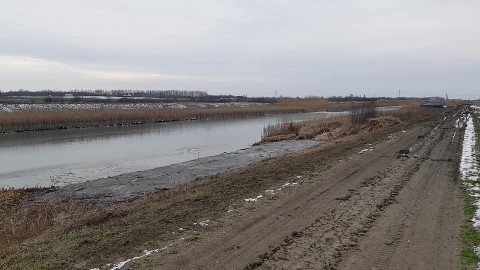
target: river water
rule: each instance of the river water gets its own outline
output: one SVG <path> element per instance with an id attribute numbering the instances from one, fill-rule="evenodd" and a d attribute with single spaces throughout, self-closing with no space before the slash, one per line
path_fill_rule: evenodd
<path id="1" fill-rule="evenodd" d="M 207 156 L 217 155 L 225 152 L 229 152 L 248 147 L 259 141 L 264 127 L 270 124 L 293 121 L 326 118 L 345 113 L 339 112 L 316 112 L 312 113 L 285 114 L 242 118 L 175 122 L 126 126 L 18 133 L 0 134 L 0 187 L 27 187 L 61 185 L 82 182 L 129 172 L 145 170 Z"/>

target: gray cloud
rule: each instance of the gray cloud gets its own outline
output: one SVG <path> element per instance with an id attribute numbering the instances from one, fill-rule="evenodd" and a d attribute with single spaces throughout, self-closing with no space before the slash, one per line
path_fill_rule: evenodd
<path id="1" fill-rule="evenodd" d="M 33 89 L 115 88 L 200 89 L 213 93 L 226 93 L 256 95 L 273 95 L 274 91 L 290 96 L 317 95 L 321 96 L 356 94 L 396 96 L 400 88 L 405 95 L 443 95 L 446 91 L 452 97 L 479 98 L 477 75 L 479 71 L 480 19 L 477 15 L 480 5 L 479 1 L 383 1 L 379 0 L 357 1 L 196 1 L 91 1 L 56 1 L 52 0 L 38 1 L 19 0 L 3 3 L 0 12 L 0 89 L 5 90 L 22 88 Z M 33 64 L 32 58 L 41 59 Z"/>

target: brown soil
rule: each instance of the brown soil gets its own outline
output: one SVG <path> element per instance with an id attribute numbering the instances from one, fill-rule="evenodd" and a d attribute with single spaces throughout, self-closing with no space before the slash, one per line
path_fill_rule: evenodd
<path id="1" fill-rule="evenodd" d="M 311 172 L 306 174 L 299 185 L 256 203 L 246 203 L 217 222 L 212 231 L 196 236 L 196 241 L 176 243 L 169 251 L 157 253 L 146 260 L 130 264 L 126 269 L 137 267 L 148 269 L 368 269 L 460 269 L 460 245 L 459 236 L 462 217 L 460 189 L 457 174 L 461 142 L 458 135 L 452 141 L 455 121 L 453 114 L 449 114 L 446 120 L 436 123 L 432 122 L 399 132 L 385 140 L 370 146 L 371 152 L 356 148 L 356 153 L 340 159 L 331 159 L 332 167 L 327 169 L 311 164 Z M 187 231 L 184 237 L 191 237 Z"/>
<path id="2" fill-rule="evenodd" d="M 457 172 L 461 150 L 460 131 L 453 137 L 456 116 L 453 111 L 428 120 L 414 124 L 404 123 L 334 140 L 301 152 L 275 158 L 227 173 L 199 180 L 187 185 L 127 202 L 110 205 L 100 209 L 78 211 L 75 205 L 53 211 L 52 226 L 47 232 L 32 236 L 18 246 L 10 246 L 8 250 L 0 250 L 0 269 L 89 269 L 93 268 L 112 269 L 105 263 L 115 263 L 142 255 L 142 250 L 168 247 L 144 258 L 128 262 L 123 269 L 387 269 L 459 269 L 461 244 L 458 238 L 463 217 Z M 26 202 L 18 203 L 15 216 L 22 210 L 35 208 Z M 197 222 L 208 220 L 208 226 L 200 226 Z M 262 194 L 258 201 L 245 201 Z M 287 181 L 290 185 L 282 187 Z"/>

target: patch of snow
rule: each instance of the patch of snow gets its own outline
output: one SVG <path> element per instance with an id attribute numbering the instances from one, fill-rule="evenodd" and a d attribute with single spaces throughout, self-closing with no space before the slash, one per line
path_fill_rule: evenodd
<path id="1" fill-rule="evenodd" d="M 359 150 L 359 154 L 361 154 L 365 152 L 373 151 L 374 149 L 374 147 L 371 147 L 364 149 L 360 151 Z"/>
<path id="2" fill-rule="evenodd" d="M 282 189 L 286 189 L 285 188 L 293 186 L 299 184 L 295 182 L 287 182 L 281 186 Z"/>
<path id="3" fill-rule="evenodd" d="M 179 231 L 185 231 L 187 229 L 182 228 L 179 228 Z"/>
<path id="4" fill-rule="evenodd" d="M 164 247 L 160 249 L 146 250 L 144 250 L 144 254 L 136 257 L 131 258 L 121 262 L 114 264 L 113 268 L 109 269 L 112 270 L 118 270 L 122 268 L 128 263 L 132 261 L 136 260 L 152 255 L 153 253 L 157 253 L 161 251 L 165 250 L 169 247 L 167 246 Z M 92 270 L 101 270 L 98 268 L 92 268 L 94 269 L 89 269 Z M 112 264 L 107 264 L 107 266 L 110 266 Z"/>
<path id="5" fill-rule="evenodd" d="M 202 227 L 205 227 L 209 225 L 208 223 L 211 221 L 208 219 L 207 220 L 201 221 L 197 223 L 193 223 L 193 225 L 198 225 Z"/>
<path id="6" fill-rule="evenodd" d="M 246 202 L 254 202 L 259 201 L 257 200 L 263 198 L 263 195 L 259 194 L 261 195 L 256 196 L 258 197 L 252 198 L 247 198 L 243 200 Z"/>

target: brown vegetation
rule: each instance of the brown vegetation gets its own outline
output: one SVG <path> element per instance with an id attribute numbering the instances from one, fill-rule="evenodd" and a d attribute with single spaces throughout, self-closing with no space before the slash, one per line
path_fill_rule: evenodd
<path id="1" fill-rule="evenodd" d="M 375 130 L 381 128 L 400 124 L 401 122 L 423 117 L 431 112 L 428 109 L 417 106 L 406 106 L 398 110 L 386 111 L 379 111 L 371 104 L 363 105 L 352 111 L 352 114 L 348 116 L 341 116 L 325 119 L 318 119 L 300 122 L 291 122 L 269 125 L 263 129 L 262 142 L 266 142 L 279 141 L 289 139 L 312 139 L 325 141 L 344 136 Z"/>
<path id="2" fill-rule="evenodd" d="M 27 131 L 74 128 L 82 127 L 107 126 L 153 122 L 176 121 L 195 119 L 224 118 L 240 117 L 256 115 L 299 112 L 306 112 L 318 110 L 345 110 L 362 106 L 364 103 L 329 103 L 327 99 L 311 98 L 313 99 L 283 99 L 279 100 L 278 104 L 264 106 L 241 108 L 221 108 L 189 109 L 150 109 L 128 110 L 115 109 L 83 110 L 31 111 L 7 112 L 0 112 L 0 132 Z M 376 103 L 379 106 L 387 106 L 411 104 L 419 103 L 415 101 L 383 101 L 381 100 Z"/>

